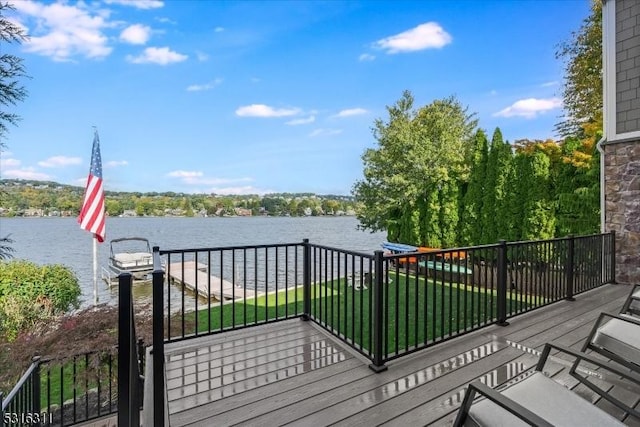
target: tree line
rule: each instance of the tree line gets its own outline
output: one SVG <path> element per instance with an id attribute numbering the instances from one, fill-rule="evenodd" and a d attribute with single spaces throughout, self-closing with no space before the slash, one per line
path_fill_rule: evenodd
<path id="1" fill-rule="evenodd" d="M 450 247 L 494 243 L 502 239 L 510 241 L 544 239 L 571 234 L 586 234 L 599 232 L 599 158 L 595 149 L 595 138 L 568 137 L 560 141 L 517 141 L 511 144 L 504 140 L 500 129 L 496 127 L 490 140 L 485 131 L 477 127 L 478 122 L 455 97 L 438 100 L 414 110 L 414 100 L 410 91 L 405 91 L 400 100 L 387 108 L 388 120 L 377 119 L 373 127 L 378 148 L 367 149 L 363 156 L 364 178 L 355 184 L 354 193 L 362 208 L 357 214 L 363 228 L 378 231 L 387 230 L 388 240 L 430 247 Z"/>
<path id="2" fill-rule="evenodd" d="M 108 216 L 119 216 L 128 212 L 141 216 L 164 216 L 168 215 L 185 216 L 205 215 L 210 216 L 237 215 L 239 211 L 243 214 L 280 216 L 337 215 L 352 214 L 355 207 L 355 200 L 351 196 L 317 195 L 310 193 L 283 193 L 263 195 L 234 195 L 228 196 L 205 194 L 191 194 L 168 192 L 125 192 L 105 191 L 105 205 Z M 0 214 L 7 216 L 23 216 L 30 210 L 36 210 L 42 215 L 76 216 L 80 210 L 84 188 L 52 182 L 28 181 L 7 179 L 0 181 Z"/>

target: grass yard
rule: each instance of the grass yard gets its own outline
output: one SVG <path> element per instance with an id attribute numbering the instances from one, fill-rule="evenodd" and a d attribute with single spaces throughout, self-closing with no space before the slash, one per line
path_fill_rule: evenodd
<path id="1" fill-rule="evenodd" d="M 389 354 L 443 339 L 488 323 L 495 321 L 497 312 L 497 297 L 491 289 L 465 287 L 459 284 L 443 282 L 410 275 L 391 273 L 391 283 L 384 288 L 384 349 Z M 339 334 L 366 353 L 370 351 L 373 331 L 373 302 L 371 288 L 359 290 L 349 285 L 345 279 L 312 285 L 311 293 L 311 316 L 325 327 Z M 303 312 L 303 288 L 299 287 L 243 301 L 226 302 L 222 305 L 197 311 L 197 325 L 195 312 L 184 314 L 185 334 L 194 333 L 197 327 L 199 332 L 214 331 L 241 325 L 258 323 L 279 318 L 296 316 Z M 171 319 L 172 337 L 182 331 L 181 318 Z M 511 294 L 512 301 L 507 303 L 507 308 L 516 307 L 522 311 L 522 302 L 514 303 L 518 295 Z"/>
<path id="2" fill-rule="evenodd" d="M 56 407 L 69 400 L 86 398 L 87 392 L 100 389 L 100 404 L 109 401 L 110 391 L 112 397 L 117 395 L 117 356 L 106 353 L 92 353 L 86 358 L 82 356 L 78 357 L 75 362 L 71 359 L 47 362 L 41 365 L 41 410 L 46 411 L 48 407 Z M 78 405 L 78 419 L 83 419 L 86 409 L 84 400 Z M 97 406 L 93 405 L 93 400 L 89 405 L 90 416 L 95 416 L 94 412 L 97 411 Z M 109 368 L 109 358 L 111 358 L 111 372 Z"/>

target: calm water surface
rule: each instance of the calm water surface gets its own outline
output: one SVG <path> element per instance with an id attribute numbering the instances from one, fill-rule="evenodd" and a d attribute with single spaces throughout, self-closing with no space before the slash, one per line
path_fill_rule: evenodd
<path id="1" fill-rule="evenodd" d="M 114 238 L 138 236 L 148 238 L 152 246 L 158 245 L 161 249 L 187 249 L 226 246 L 300 242 L 306 237 L 313 243 L 370 253 L 381 248 L 380 244 L 385 240 L 385 233 L 371 233 L 357 230 L 358 221 L 353 217 L 240 217 L 236 218 L 107 218 L 107 242 L 98 245 L 98 266 L 108 266 L 109 240 Z M 42 264 L 61 264 L 71 267 L 79 278 L 82 294 L 82 307 L 93 304 L 92 238 L 89 233 L 80 229 L 75 218 L 0 218 L 0 236 L 12 235 L 15 258 L 26 259 Z M 117 303 L 117 287 L 111 288 L 99 279 L 98 286 L 99 303 Z M 150 291 L 148 287 L 134 289 L 137 298 L 148 299 Z"/>

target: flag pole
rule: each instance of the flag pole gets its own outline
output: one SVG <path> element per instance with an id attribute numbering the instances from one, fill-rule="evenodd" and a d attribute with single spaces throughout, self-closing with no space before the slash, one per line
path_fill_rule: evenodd
<path id="1" fill-rule="evenodd" d="M 94 236 L 93 241 L 93 283 L 94 303 L 94 307 L 98 305 L 97 284 L 97 237 Z"/>

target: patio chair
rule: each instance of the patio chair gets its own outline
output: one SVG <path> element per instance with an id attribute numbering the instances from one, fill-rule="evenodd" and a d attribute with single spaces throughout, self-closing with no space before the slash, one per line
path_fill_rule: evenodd
<path id="1" fill-rule="evenodd" d="M 557 344 L 549 343 L 545 346 L 534 372 L 522 380 L 501 391 L 495 390 L 478 381 L 470 383 L 453 426 L 518 426 L 523 425 L 546 426 L 620 426 L 625 425 L 588 401 L 547 376 L 542 372 L 551 350 L 556 349 L 573 357 L 578 361 L 586 361 L 612 373 L 627 378 L 626 374 L 600 360 Z M 477 393 L 487 398 L 473 402 Z"/>
<path id="2" fill-rule="evenodd" d="M 583 352 L 588 349 L 601 354 L 633 371 L 640 373 L 640 319 L 627 315 L 618 315 L 602 312 L 593 327 L 582 349 Z"/>
<path id="3" fill-rule="evenodd" d="M 640 316 L 640 284 L 633 285 L 633 287 L 621 310 L 621 314 L 630 314 L 634 316 Z"/>

